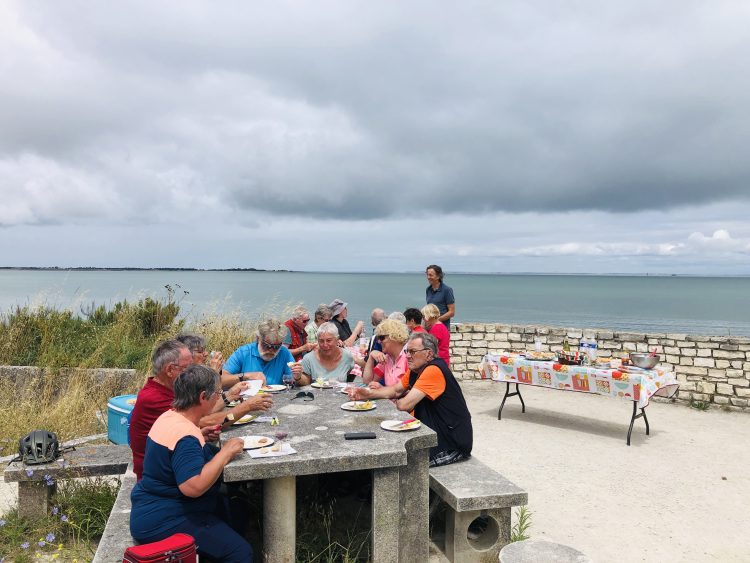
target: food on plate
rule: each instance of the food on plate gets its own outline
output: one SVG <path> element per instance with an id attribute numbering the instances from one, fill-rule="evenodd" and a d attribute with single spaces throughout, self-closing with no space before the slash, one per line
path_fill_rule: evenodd
<path id="1" fill-rule="evenodd" d="M 269 453 L 270 449 L 267 447 L 263 448 L 260 448 L 262 449 L 258 450 L 260 454 L 265 454 Z"/>
<path id="2" fill-rule="evenodd" d="M 372 408 L 373 406 L 373 401 L 369 400 L 362 402 L 356 402 L 354 403 L 353 408 L 354 408 L 358 410 L 368 410 Z"/>
<path id="3" fill-rule="evenodd" d="M 282 446 L 281 442 L 278 442 L 272 446 L 271 451 L 275 452 L 279 452 L 282 450 Z"/>
<path id="4" fill-rule="evenodd" d="M 264 444 L 268 442 L 269 441 L 268 438 L 261 438 L 256 442 L 259 444 Z"/>
<path id="5" fill-rule="evenodd" d="M 288 367 L 292 368 L 296 363 L 297 362 L 287 362 Z"/>

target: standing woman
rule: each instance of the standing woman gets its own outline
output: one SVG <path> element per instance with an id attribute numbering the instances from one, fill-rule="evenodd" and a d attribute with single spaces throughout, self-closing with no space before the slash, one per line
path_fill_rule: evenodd
<path id="1" fill-rule="evenodd" d="M 440 315 L 437 305 L 429 304 L 422 308 L 421 312 L 423 316 L 423 324 L 428 333 L 432 334 L 438 341 L 438 357 L 442 358 L 449 367 L 450 365 L 450 333 L 443 323 L 439 321 Z"/>
<path id="2" fill-rule="evenodd" d="M 455 314 L 455 302 L 453 289 L 443 283 L 444 274 L 441 267 L 433 264 L 426 267 L 426 275 L 429 285 L 426 289 L 426 303 L 436 305 L 439 311 L 439 316 L 438 320 L 443 323 L 448 330 L 450 330 L 450 320 Z"/>

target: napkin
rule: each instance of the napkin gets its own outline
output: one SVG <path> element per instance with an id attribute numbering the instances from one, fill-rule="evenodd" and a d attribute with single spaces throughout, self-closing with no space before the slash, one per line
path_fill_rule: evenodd
<path id="1" fill-rule="evenodd" d="M 267 416 L 259 416 L 254 419 L 253 422 L 264 423 L 269 423 L 273 420 L 274 416 L 269 416 L 265 415 Z"/>
<path id="2" fill-rule="evenodd" d="M 281 451 L 272 451 L 272 446 L 265 448 L 250 450 L 247 452 L 251 458 L 263 458 L 276 457 L 288 455 L 293 454 L 298 452 L 291 447 L 290 443 L 283 442 Z M 261 450 L 267 450 L 269 451 L 266 453 L 261 453 Z"/>
<path id="3" fill-rule="evenodd" d="M 240 394 L 241 397 L 248 397 L 255 396 L 261 388 L 263 382 L 260 380 L 251 380 L 247 382 L 248 386 Z"/>

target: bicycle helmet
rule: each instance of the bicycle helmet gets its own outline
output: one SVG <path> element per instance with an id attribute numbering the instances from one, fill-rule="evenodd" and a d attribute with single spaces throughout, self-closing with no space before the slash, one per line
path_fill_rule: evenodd
<path id="1" fill-rule="evenodd" d="M 19 441 L 19 455 L 21 459 L 25 464 L 30 465 L 46 463 L 53 461 L 59 457 L 60 451 L 60 446 L 56 434 L 45 430 L 34 430 Z"/>

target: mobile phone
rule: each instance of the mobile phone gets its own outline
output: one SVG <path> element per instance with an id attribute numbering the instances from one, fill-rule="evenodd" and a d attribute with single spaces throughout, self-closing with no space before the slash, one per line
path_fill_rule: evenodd
<path id="1" fill-rule="evenodd" d="M 344 434 L 345 440 L 373 439 L 377 438 L 374 432 L 348 432 Z"/>

